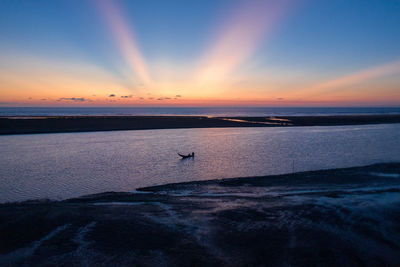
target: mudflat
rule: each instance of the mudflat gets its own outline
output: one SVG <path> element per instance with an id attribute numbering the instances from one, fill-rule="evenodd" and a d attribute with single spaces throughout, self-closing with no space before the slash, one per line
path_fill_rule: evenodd
<path id="1" fill-rule="evenodd" d="M 22 116 L 12 117 L 0 117 L 0 134 L 21 134 L 44 133 L 75 132 L 104 131 L 127 130 L 166 129 L 193 128 L 239 127 L 267 127 L 308 126 L 326 126 L 349 125 L 396 123 L 400 123 L 400 115 L 344 115 L 342 116 L 284 116 L 272 117 L 268 116 L 262 117 L 218 117 L 196 116 L 60 116 L 38 117 L 26 117 Z"/>
<path id="2" fill-rule="evenodd" d="M 165 185 L 140 189 L 135 193 L 110 192 L 61 201 L 32 201 L 0 204 L 0 266 L 45 266 L 49 265 L 68 266 L 268 266 L 400 266 L 400 260 L 400 171 L 400 163 L 389 163 L 362 167 L 316 171 L 273 176 L 241 178 Z"/>

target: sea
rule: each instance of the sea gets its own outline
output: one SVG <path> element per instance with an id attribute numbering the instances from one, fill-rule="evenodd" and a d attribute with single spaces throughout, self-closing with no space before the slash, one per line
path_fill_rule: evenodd
<path id="1" fill-rule="evenodd" d="M 148 116 L 155 115 L 177 115 L 182 116 L 186 115 L 199 116 L 245 116 L 249 117 L 256 116 L 292 116 L 349 115 L 395 114 L 400 114 L 400 107 L 0 107 L 0 116 L 97 116 L 108 116 L 138 115 Z"/>

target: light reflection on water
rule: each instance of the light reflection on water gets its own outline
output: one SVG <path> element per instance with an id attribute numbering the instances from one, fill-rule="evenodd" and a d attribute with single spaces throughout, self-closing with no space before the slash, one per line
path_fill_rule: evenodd
<path id="1" fill-rule="evenodd" d="M 52 134 L 0 136 L 0 202 L 40 198 L 63 199 L 88 194 L 110 191 L 131 191 L 139 187 L 170 183 L 221 178 L 278 174 L 299 171 L 356 166 L 379 162 L 400 161 L 400 124 L 383 125 L 314 127 L 263 128 L 239 128 L 156 130 Z M 187 153 L 196 152 L 196 157 L 192 159 L 180 160 L 177 153 Z"/>

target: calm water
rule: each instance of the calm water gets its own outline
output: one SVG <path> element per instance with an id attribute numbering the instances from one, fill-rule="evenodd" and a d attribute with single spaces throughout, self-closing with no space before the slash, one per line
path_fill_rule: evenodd
<path id="1" fill-rule="evenodd" d="M 52 134 L 0 136 L 0 202 L 42 198 L 60 199 L 107 191 L 131 191 L 139 187 L 178 182 L 247 176 L 277 174 L 298 171 L 365 165 L 379 162 L 400 161 L 400 124 L 383 125 L 316 127 L 200 129 L 158 130 Z M 187 153 L 196 151 L 195 159 L 180 160 L 176 152 Z"/>
<path id="2" fill-rule="evenodd" d="M 45 116 L 68 115 L 198 115 L 221 116 L 290 116 L 313 115 L 339 115 L 362 114 L 400 114 L 400 107 L 389 107 L 359 108 L 351 107 L 329 108 L 314 108 L 302 107 L 298 108 L 286 107 L 211 107 L 188 108 L 164 107 L 157 108 L 153 107 L 147 108 L 131 108 L 127 107 L 123 108 L 94 108 L 90 107 L 82 108 L 73 107 L 63 108 L 44 108 L 36 107 L 32 108 L 26 107 L 0 107 L 0 116 Z"/>

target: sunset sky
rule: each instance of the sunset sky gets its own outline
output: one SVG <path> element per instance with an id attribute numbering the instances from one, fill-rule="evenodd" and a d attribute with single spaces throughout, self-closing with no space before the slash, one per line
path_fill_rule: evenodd
<path id="1" fill-rule="evenodd" d="M 0 106 L 400 106 L 400 0 L 281 0 L 277 1 L 261 0 L 236 1 L 232 0 L 145 0 L 130 1 L 92 0 L 0 0 Z"/>

